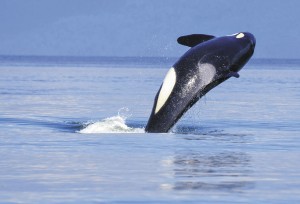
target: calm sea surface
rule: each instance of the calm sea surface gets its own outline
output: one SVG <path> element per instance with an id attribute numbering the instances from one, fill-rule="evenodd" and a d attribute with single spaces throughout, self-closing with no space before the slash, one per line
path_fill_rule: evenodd
<path id="1" fill-rule="evenodd" d="M 1 56 L 0 64 L 0 203 L 300 203 L 300 61 L 276 60 L 254 60 L 240 71 L 240 79 L 232 78 L 212 90 L 191 109 L 190 109 L 169 134 L 145 134 L 143 128 L 146 124 L 152 108 L 154 97 L 166 73 L 176 59 L 142 58 L 99 58 L 13 57 Z"/>

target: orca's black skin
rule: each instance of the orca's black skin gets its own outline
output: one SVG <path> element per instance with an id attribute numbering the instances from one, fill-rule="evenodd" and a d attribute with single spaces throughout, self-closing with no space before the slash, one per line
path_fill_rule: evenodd
<path id="1" fill-rule="evenodd" d="M 144 131 L 152 133 L 163 133 L 168 132 L 187 110 L 196 103 L 199 99 L 213 88 L 215 87 L 232 76 L 239 77 L 238 72 L 248 61 L 253 54 L 256 42 L 255 38 L 251 33 L 245 32 L 241 32 L 230 36 L 216 37 L 209 35 L 196 34 L 179 37 L 177 41 L 181 44 L 191 47 L 173 66 L 176 74 L 176 82 L 167 98 L 159 110 L 155 114 L 155 110 L 158 102 L 159 95 L 163 85 L 162 84 L 155 98 L 153 109 L 146 127 Z M 169 83 L 168 79 L 165 83 Z"/>

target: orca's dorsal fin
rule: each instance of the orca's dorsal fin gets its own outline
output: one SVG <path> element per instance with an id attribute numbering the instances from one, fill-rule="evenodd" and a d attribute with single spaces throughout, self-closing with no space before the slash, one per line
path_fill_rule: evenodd
<path id="1" fill-rule="evenodd" d="M 177 42 L 182 45 L 188 46 L 189 47 L 193 47 L 201 43 L 209 40 L 215 38 L 215 36 L 202 34 L 192 34 L 190 35 L 182 36 L 177 39 Z"/>

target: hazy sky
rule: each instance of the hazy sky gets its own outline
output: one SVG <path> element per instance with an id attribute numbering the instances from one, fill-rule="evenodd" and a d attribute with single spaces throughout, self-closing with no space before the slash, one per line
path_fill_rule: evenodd
<path id="1" fill-rule="evenodd" d="M 203 33 L 219 36 L 230 34 L 242 31 L 248 31 L 256 35 L 257 45 L 254 57 L 259 58 L 300 58 L 300 27 L 298 22 L 300 18 L 300 0 L 294 0 L 208 0 L 153 0 L 149 1 L 138 0 L 13 0 L 0 0 L 0 55 L 60 55 L 83 56 L 178 56 L 188 49 L 177 44 L 176 40 L 178 36 L 194 33 Z"/>

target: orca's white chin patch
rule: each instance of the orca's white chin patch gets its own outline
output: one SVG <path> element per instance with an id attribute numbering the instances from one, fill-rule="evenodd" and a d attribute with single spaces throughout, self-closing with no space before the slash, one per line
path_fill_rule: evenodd
<path id="1" fill-rule="evenodd" d="M 159 94 L 157 101 L 155 110 L 155 114 L 160 110 L 165 103 L 169 97 L 175 85 L 176 81 L 176 73 L 174 68 L 172 66 L 168 72 L 164 80 L 160 91 Z"/>

